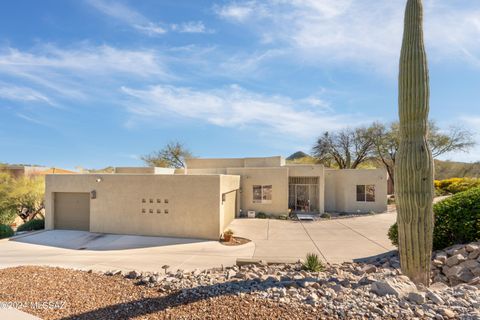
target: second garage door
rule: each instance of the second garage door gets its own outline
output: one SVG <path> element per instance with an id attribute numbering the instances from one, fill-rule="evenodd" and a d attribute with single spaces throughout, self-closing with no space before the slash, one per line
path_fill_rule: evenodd
<path id="1" fill-rule="evenodd" d="M 58 192 L 55 193 L 54 224 L 54 229 L 65 229 L 89 231 L 90 217 L 90 193 L 74 193 Z"/>

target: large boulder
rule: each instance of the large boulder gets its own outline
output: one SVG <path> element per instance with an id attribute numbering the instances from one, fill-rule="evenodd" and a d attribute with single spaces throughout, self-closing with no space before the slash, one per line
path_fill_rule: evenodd
<path id="1" fill-rule="evenodd" d="M 403 276 L 397 276 L 399 277 L 394 277 L 376 281 L 372 283 L 371 287 L 371 291 L 375 293 L 380 296 L 384 296 L 388 294 L 393 295 L 399 298 L 407 297 L 411 292 L 417 292 L 417 289 L 414 283 L 410 281 L 409 277 Z"/>

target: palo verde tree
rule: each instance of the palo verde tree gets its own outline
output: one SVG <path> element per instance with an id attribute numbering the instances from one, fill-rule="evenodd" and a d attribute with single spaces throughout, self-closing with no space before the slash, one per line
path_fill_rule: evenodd
<path id="1" fill-rule="evenodd" d="M 423 35 L 423 5 L 422 0 L 408 0 L 406 7 L 403 40 L 401 52 L 399 74 L 399 124 L 400 136 L 395 168 L 396 186 L 395 195 L 396 199 L 400 261 L 402 272 L 415 283 L 429 286 L 430 268 L 432 249 L 433 225 L 433 215 L 432 204 L 434 191 L 433 186 L 433 159 L 427 139 L 429 104 L 429 75 Z"/>

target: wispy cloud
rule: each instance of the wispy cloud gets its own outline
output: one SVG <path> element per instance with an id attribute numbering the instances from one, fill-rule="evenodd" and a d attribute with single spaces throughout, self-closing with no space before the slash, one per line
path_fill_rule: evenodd
<path id="1" fill-rule="evenodd" d="M 301 55 L 306 62 L 310 61 L 316 64 L 329 65 L 346 62 L 368 70 L 375 69 L 382 72 L 395 73 L 401 44 L 403 24 L 404 1 L 397 0 L 372 2 L 361 0 L 271 0 L 259 1 L 254 0 L 246 2 L 233 1 L 222 6 L 215 6 L 214 11 L 222 18 L 235 23 L 242 23 L 248 29 L 253 28 L 262 43 L 276 44 L 284 48 L 291 48 L 291 54 L 296 56 Z M 459 59 L 480 65 L 480 23 L 480 10 L 468 5 L 459 5 L 432 0 L 425 0 L 425 20 L 426 40 L 432 60 L 445 59 Z"/>
<path id="2" fill-rule="evenodd" d="M 47 127 L 50 126 L 46 123 L 40 120 L 24 114 L 22 113 L 17 113 L 16 115 L 17 117 L 22 119 L 28 122 L 32 123 L 36 125 L 47 126 Z"/>
<path id="3" fill-rule="evenodd" d="M 179 24 L 171 24 L 171 29 L 180 33 L 212 33 L 213 31 L 206 28 L 206 27 L 202 21 L 188 21 L 190 22 L 186 22 Z"/>
<path id="4" fill-rule="evenodd" d="M 158 117 L 163 119 L 168 116 L 174 116 L 184 119 L 192 119 L 223 127 L 255 129 L 257 133 L 272 133 L 286 137 L 292 136 L 296 138 L 311 138 L 318 134 L 319 130 L 333 130 L 347 126 L 353 119 L 354 115 L 337 114 L 328 109 L 328 103 L 318 99 L 304 99 L 296 100 L 286 96 L 258 94 L 234 85 L 220 89 L 203 91 L 185 87 L 178 87 L 167 85 L 157 85 L 144 89 L 122 88 L 123 92 L 130 97 L 130 101 L 127 105 L 129 111 L 140 118 L 150 119 Z"/>
<path id="5" fill-rule="evenodd" d="M 166 33 L 167 31 L 161 24 L 157 23 L 151 21 L 139 12 L 130 7 L 125 4 L 118 1 L 96 0 L 87 0 L 87 3 L 100 12 L 110 17 L 120 21 L 129 25 L 132 27 L 149 35 L 157 35 Z"/>
<path id="6" fill-rule="evenodd" d="M 261 4 L 261 3 L 257 1 L 253 1 L 239 2 L 235 1 L 225 5 L 221 6 L 217 5 L 214 8 L 215 12 L 222 18 L 239 22 L 243 22 L 249 19 L 254 15 L 258 17 L 263 16 L 268 13 L 268 9 Z"/>
<path id="7" fill-rule="evenodd" d="M 21 79 L 27 84 L 23 87 L 5 87 L 0 92 L 0 96 L 11 99 L 19 99 L 23 96 L 23 100 L 42 100 L 53 105 L 52 99 L 46 91 L 58 97 L 74 99 L 85 99 L 88 95 L 88 91 L 100 90 L 110 83 L 114 83 L 120 79 L 131 77 L 147 79 L 153 77 L 157 80 L 162 79 L 172 79 L 161 58 L 155 51 L 138 49 L 134 50 L 121 49 L 108 46 L 91 46 L 86 43 L 75 47 L 66 49 L 51 45 L 46 45 L 31 51 L 23 51 L 13 48 L 6 48 L 0 51 L 0 72 L 12 78 Z M 36 90 L 28 89 L 33 85 Z M 99 82 L 103 86 L 96 86 Z"/>
<path id="8" fill-rule="evenodd" d="M 0 99 L 4 99 L 13 101 L 28 102 L 37 102 L 48 105 L 52 106 L 56 105 L 50 98 L 43 94 L 31 88 L 26 87 L 22 87 L 14 85 L 10 85 L 5 83 L 0 83 Z"/>
<path id="9" fill-rule="evenodd" d="M 201 21 L 190 21 L 174 24 L 170 24 L 158 21 L 153 21 L 151 20 L 141 13 L 133 8 L 121 2 L 109 0 L 87 0 L 87 3 L 103 14 L 128 25 L 132 28 L 151 36 L 155 36 L 162 35 L 170 31 L 182 33 L 213 33 L 213 30 L 206 28 L 205 24 Z"/>

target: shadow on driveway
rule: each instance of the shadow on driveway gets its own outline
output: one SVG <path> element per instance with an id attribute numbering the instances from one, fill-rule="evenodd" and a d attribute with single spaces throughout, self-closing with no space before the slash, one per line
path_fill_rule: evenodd
<path id="1" fill-rule="evenodd" d="M 79 250 L 92 250 L 96 251 L 119 250 L 156 247 L 207 242 L 206 240 L 181 238 L 159 237 L 140 236 L 130 235 L 121 235 L 97 233 L 91 233 L 86 231 L 66 230 L 49 230 L 12 239 L 10 241 L 68 249 Z"/>

